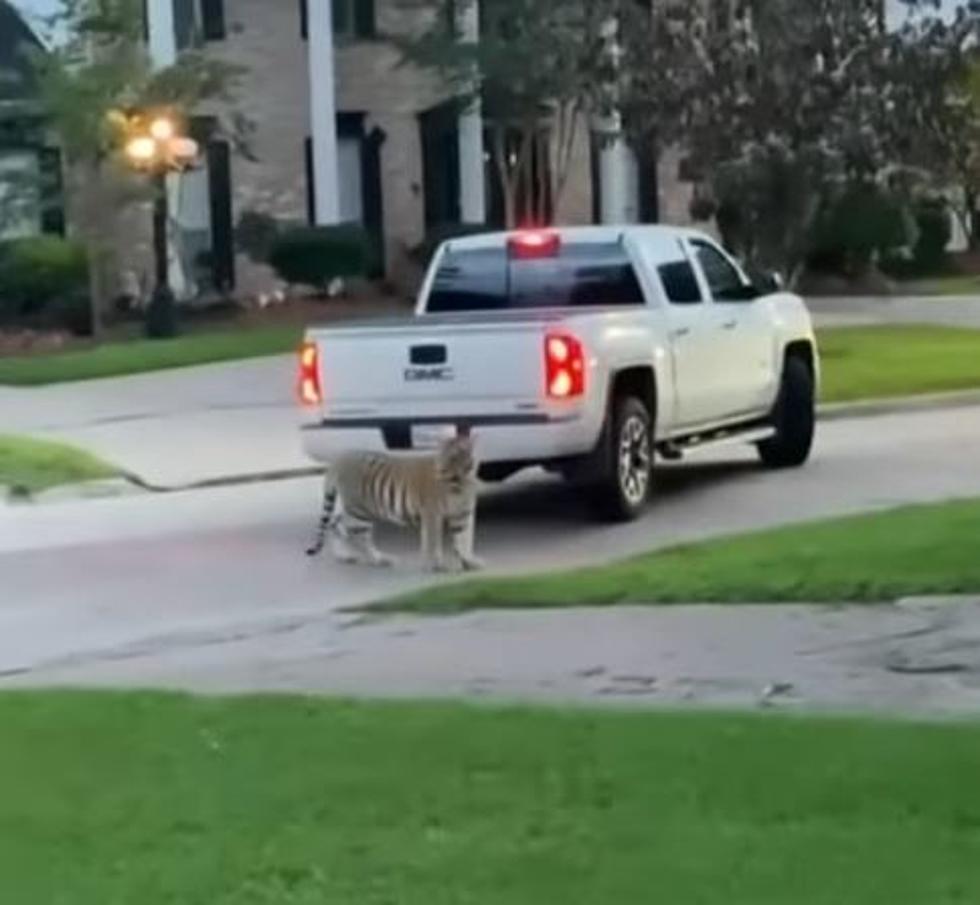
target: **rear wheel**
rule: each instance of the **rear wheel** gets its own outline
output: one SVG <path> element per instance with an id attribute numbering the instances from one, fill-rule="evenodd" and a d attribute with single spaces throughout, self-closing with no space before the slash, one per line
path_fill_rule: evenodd
<path id="1" fill-rule="evenodd" d="M 807 363 L 800 358 L 790 357 L 785 363 L 779 396 L 772 415 L 772 422 L 776 432 L 772 438 L 761 442 L 757 446 L 761 460 L 768 468 L 788 468 L 801 466 L 808 460 L 812 447 L 815 430 L 815 391 L 813 375 Z"/>
<path id="2" fill-rule="evenodd" d="M 605 520 L 621 522 L 634 520 L 642 514 L 650 497 L 654 451 L 652 417 L 647 407 L 638 398 L 627 396 L 616 399 L 597 451 L 599 474 L 592 484 L 590 494 L 593 507 L 597 514 Z"/>

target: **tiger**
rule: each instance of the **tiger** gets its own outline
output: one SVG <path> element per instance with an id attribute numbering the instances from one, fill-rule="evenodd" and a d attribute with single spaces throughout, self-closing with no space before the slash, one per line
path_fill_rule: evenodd
<path id="1" fill-rule="evenodd" d="M 395 560 L 378 550 L 374 542 L 374 523 L 383 522 L 419 528 L 422 557 L 430 571 L 476 571 L 484 566 L 473 554 L 477 492 L 477 464 L 472 436 L 465 429 L 459 435 L 444 441 L 434 453 L 422 455 L 398 455 L 368 452 L 350 452 L 338 456 L 326 469 L 322 511 L 314 541 L 306 554 L 311 557 L 319 555 L 329 541 L 334 557 L 347 564 L 364 564 L 381 567 L 395 565 Z M 442 555 L 445 531 L 451 536 L 449 561 Z"/>

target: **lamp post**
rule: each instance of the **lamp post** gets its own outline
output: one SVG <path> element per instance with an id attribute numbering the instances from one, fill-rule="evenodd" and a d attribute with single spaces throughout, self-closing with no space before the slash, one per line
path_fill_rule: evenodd
<path id="1" fill-rule="evenodd" d="M 186 171 L 197 162 L 199 151 L 197 142 L 180 132 L 176 118 L 168 113 L 138 114 L 129 118 L 128 132 L 129 136 L 124 149 L 127 160 L 134 169 L 147 174 L 155 188 L 153 219 L 153 241 L 155 268 L 155 283 L 146 318 L 146 333 L 152 338 L 168 338 L 177 334 L 177 324 L 175 299 L 169 283 L 168 226 L 169 219 L 167 181 L 167 174 Z"/>

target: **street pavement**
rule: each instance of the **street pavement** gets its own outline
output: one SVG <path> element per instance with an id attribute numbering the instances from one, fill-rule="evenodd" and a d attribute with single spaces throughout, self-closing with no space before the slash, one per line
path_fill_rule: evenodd
<path id="1" fill-rule="evenodd" d="M 532 694 L 548 681 L 556 693 L 576 692 L 556 680 L 555 675 L 601 667 L 611 675 L 664 675 L 669 654 L 655 642 L 671 617 L 660 611 L 627 618 L 619 610 L 590 615 L 516 613 L 355 626 L 340 609 L 426 584 L 411 537 L 383 532 L 381 544 L 404 558 L 397 569 L 379 572 L 339 566 L 327 559 L 307 561 L 302 552 L 315 522 L 320 495 L 316 481 L 305 479 L 173 494 L 2 508 L 0 512 L 0 673 L 8 684 L 147 684 L 208 690 L 275 689 L 421 693 L 472 686 L 474 679 L 497 677 L 500 694 Z M 657 499 L 646 516 L 634 525 L 608 527 L 588 522 L 574 493 L 539 473 L 488 492 L 481 504 L 478 550 L 498 572 L 548 569 L 599 562 L 658 547 L 733 532 L 909 503 L 980 495 L 980 408 L 832 421 L 821 425 L 814 461 L 800 471 L 769 473 L 758 468 L 750 450 L 728 450 L 660 470 Z M 754 634 L 774 642 L 752 650 L 739 643 L 731 651 L 755 671 L 739 687 L 769 675 L 779 685 L 781 634 L 770 635 L 760 627 Z M 710 658 L 700 656 L 695 691 L 679 683 L 675 692 L 714 704 L 728 701 L 725 661 L 718 661 L 718 686 L 710 684 Z M 582 664 L 590 637 L 596 642 L 597 662 Z M 890 694 L 867 699 L 885 707 L 899 699 Z M 912 688 L 908 676 L 889 672 L 890 680 Z M 529 647 L 534 638 L 553 637 L 554 642 Z"/>

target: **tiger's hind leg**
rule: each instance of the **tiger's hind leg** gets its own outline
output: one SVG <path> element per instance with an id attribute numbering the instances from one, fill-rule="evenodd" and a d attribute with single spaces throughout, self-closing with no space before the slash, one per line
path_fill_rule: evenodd
<path id="1" fill-rule="evenodd" d="M 376 567 L 390 567 L 395 565 L 395 560 L 391 557 L 384 554 L 377 548 L 374 542 L 374 525 L 370 522 L 345 517 L 340 524 L 342 531 L 338 539 L 342 541 L 342 552 L 338 553 L 338 547 L 334 547 L 335 554 L 340 561 L 348 563 L 364 564 Z"/>
<path id="2" fill-rule="evenodd" d="M 323 500 L 320 518 L 312 545 L 306 551 L 307 556 L 314 557 L 320 554 L 325 547 L 328 535 L 333 529 L 338 498 L 338 492 L 328 473 L 325 478 Z"/>

